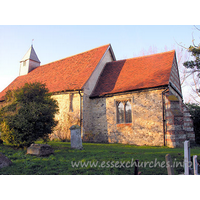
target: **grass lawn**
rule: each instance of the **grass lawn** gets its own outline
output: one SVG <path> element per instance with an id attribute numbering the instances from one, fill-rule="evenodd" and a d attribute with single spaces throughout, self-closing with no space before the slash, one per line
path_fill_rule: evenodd
<path id="1" fill-rule="evenodd" d="M 170 153 L 174 166 L 179 165 L 174 168 L 176 175 L 184 172 L 184 168 L 177 163 L 179 162 L 183 163 L 184 153 L 183 148 L 176 148 L 174 149 L 166 147 L 159 147 L 139 146 L 119 144 L 105 144 L 87 143 L 83 143 L 84 150 L 80 150 L 70 149 L 70 142 L 49 142 L 48 144 L 54 148 L 54 155 L 50 155 L 49 157 L 39 157 L 28 155 L 26 155 L 26 150 L 16 149 L 7 145 L 0 145 L 0 151 L 10 159 L 13 163 L 11 166 L 0 169 L 0 174 L 11 175 L 74 175 L 78 174 L 105 175 L 130 175 L 134 174 L 134 166 L 130 166 L 137 158 L 140 164 L 139 171 L 141 171 L 143 175 L 167 175 L 167 170 L 163 161 L 165 161 L 165 155 Z M 200 158 L 200 147 L 193 147 L 191 150 L 191 156 L 196 155 Z M 98 165 L 95 167 L 91 167 L 88 163 L 88 166 L 81 167 L 82 162 L 93 162 Z M 72 163 L 76 162 L 77 166 L 72 167 Z"/>

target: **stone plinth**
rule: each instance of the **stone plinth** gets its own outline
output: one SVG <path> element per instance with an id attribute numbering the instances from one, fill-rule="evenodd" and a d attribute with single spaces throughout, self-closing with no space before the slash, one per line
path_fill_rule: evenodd
<path id="1" fill-rule="evenodd" d="M 32 145 L 28 148 L 27 149 L 27 154 L 28 154 L 39 156 L 49 156 L 49 155 L 54 153 L 54 151 L 52 147 L 46 144 L 30 144 Z"/>
<path id="2" fill-rule="evenodd" d="M 5 154 L 0 153 L 0 169 L 4 167 L 10 166 L 12 164 L 11 160 L 4 155 Z"/>
<path id="3" fill-rule="evenodd" d="M 70 127 L 71 137 L 71 148 L 78 149 L 83 149 L 81 135 L 81 131 L 80 126 L 76 125 L 74 125 Z"/>

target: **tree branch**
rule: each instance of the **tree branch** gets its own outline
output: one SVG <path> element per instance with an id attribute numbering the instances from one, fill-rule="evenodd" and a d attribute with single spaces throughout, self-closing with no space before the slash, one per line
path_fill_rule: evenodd
<path id="1" fill-rule="evenodd" d="M 179 46 L 180 46 L 185 49 L 187 50 L 189 49 L 185 47 L 179 43 L 174 39 L 176 44 Z"/>
<path id="2" fill-rule="evenodd" d="M 194 27 L 199 31 L 200 31 L 199 27 L 198 29 L 194 24 Z"/>
<path id="3" fill-rule="evenodd" d="M 197 48 L 199 46 L 196 46 L 194 42 L 195 40 L 193 35 L 193 31 L 192 33 L 192 42 L 194 47 Z"/>

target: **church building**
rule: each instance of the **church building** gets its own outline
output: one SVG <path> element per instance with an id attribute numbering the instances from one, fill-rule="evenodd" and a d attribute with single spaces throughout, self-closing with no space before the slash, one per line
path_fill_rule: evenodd
<path id="1" fill-rule="evenodd" d="M 195 141 L 195 136 L 191 119 L 187 108 L 183 103 L 183 99 L 178 68 L 175 51 L 171 51 L 145 56 L 121 60 L 116 60 L 112 47 L 108 44 L 97 48 L 53 62 L 44 65 L 40 65 L 40 61 L 33 47 L 31 47 L 20 62 L 19 76 L 7 87 L 0 94 L 0 104 L 3 104 L 5 95 L 8 90 L 13 90 L 21 87 L 26 83 L 40 82 L 45 83 L 47 87 L 52 94 L 52 98 L 57 100 L 59 107 L 59 112 L 55 117 L 59 122 L 52 135 L 51 139 L 55 138 L 66 139 L 70 140 L 70 126 L 78 124 L 81 128 L 81 133 L 83 141 L 87 142 L 108 143 L 117 143 L 141 145 L 161 146 L 178 147 L 182 146 L 185 140 Z"/>

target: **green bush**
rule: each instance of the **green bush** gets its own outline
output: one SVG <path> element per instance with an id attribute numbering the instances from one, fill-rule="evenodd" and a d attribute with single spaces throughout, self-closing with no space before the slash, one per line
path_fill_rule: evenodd
<path id="1" fill-rule="evenodd" d="M 0 139 L 0 145 L 3 144 L 3 140 Z"/>
<path id="2" fill-rule="evenodd" d="M 197 104 L 191 103 L 193 104 L 187 104 L 187 106 L 191 115 L 191 116 L 193 120 L 194 129 L 195 135 L 195 140 L 197 144 L 200 144 L 200 106 Z"/>
<path id="3" fill-rule="evenodd" d="M 45 142 L 48 138 L 48 135 L 52 133 L 53 128 L 57 125 L 57 121 L 55 121 L 54 116 L 58 111 L 58 106 L 56 101 L 52 99 L 50 94 L 44 84 L 38 83 L 34 83 L 30 84 L 26 83 L 22 88 L 12 91 L 8 91 L 5 98 L 6 100 L 3 106 L 0 111 L 0 125 L 1 139 L 5 142 L 13 145 L 17 147 L 28 147 L 32 143 L 41 137 Z"/>

